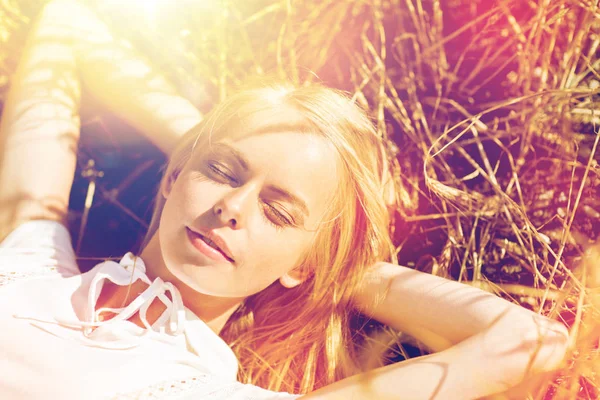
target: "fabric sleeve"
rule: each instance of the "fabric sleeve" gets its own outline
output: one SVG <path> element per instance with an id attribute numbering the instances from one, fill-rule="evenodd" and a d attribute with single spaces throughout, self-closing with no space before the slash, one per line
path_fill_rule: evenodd
<path id="1" fill-rule="evenodd" d="M 80 273 L 75 257 L 69 232 L 64 225 L 56 221 L 40 220 L 24 222 L 8 235 L 0 244 L 0 286 L 5 285 L 24 278 L 37 277 L 59 274 L 65 277 L 73 276 Z"/>

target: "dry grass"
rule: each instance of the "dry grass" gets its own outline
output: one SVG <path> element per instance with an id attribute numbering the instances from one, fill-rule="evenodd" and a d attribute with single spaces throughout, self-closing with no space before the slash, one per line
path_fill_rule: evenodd
<path id="1" fill-rule="evenodd" d="M 531 398 L 594 399 L 599 397 L 600 285 L 600 251 L 593 245 L 600 233 L 600 157 L 598 152 L 600 109 L 595 106 L 600 94 L 600 9 L 594 0 L 445 0 L 322 0 L 316 1 L 262 0 L 250 2 L 228 2 L 227 7 L 205 2 L 188 2 L 186 10 L 170 7 L 161 20 L 145 27 L 142 22 L 125 24 L 108 7 L 101 14 L 122 34 L 144 50 L 188 97 L 203 109 L 252 78 L 273 74 L 307 84 L 317 80 L 351 92 L 370 109 L 382 136 L 387 139 L 398 186 L 398 207 L 393 228 L 401 263 L 475 285 L 567 323 L 573 334 L 573 348 L 563 369 L 550 381 L 538 386 Z M 4 94 L 28 21 L 45 1 L 0 0 L 0 86 Z M 210 102 L 198 95 L 200 87 L 209 88 Z"/>

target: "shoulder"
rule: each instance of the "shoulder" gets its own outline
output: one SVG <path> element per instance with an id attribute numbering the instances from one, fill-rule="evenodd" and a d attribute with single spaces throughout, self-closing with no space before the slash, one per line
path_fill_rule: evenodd
<path id="1" fill-rule="evenodd" d="M 10 233 L 0 244 L 0 286 L 6 285 L 15 281 L 27 278 L 60 274 L 65 277 L 76 275 L 80 273 L 72 246 L 70 235 L 66 227 L 59 222 L 44 220 L 36 220 L 23 223 Z"/>

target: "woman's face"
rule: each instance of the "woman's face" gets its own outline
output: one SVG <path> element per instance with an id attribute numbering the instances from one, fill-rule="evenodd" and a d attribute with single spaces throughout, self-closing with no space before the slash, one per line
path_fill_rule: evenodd
<path id="1" fill-rule="evenodd" d="M 160 248 L 166 265 L 172 274 L 192 289 L 208 295 L 226 297 L 245 297 L 261 291 L 279 278 L 284 286 L 292 287 L 303 280 L 296 267 L 316 234 L 316 230 L 337 187 L 338 179 L 336 151 L 322 138 L 313 134 L 282 131 L 267 133 L 258 133 L 235 140 L 212 142 L 209 150 L 203 152 L 196 150 L 175 181 L 164 190 L 166 200 L 159 227 Z"/>

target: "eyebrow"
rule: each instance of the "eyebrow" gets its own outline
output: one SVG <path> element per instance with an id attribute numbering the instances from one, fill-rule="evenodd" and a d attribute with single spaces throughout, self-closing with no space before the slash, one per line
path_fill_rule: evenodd
<path id="1" fill-rule="evenodd" d="M 307 206 L 305 202 L 288 191 L 282 188 L 277 186 L 272 185 L 268 188 L 276 193 L 286 201 L 290 203 L 301 210 L 308 218 L 309 215 L 309 211 Z"/>
<path id="2" fill-rule="evenodd" d="M 287 190 L 278 186 L 271 185 L 267 188 L 271 191 L 276 193 L 286 201 L 299 209 L 308 217 L 310 215 L 307 203 Z M 225 143 L 221 142 L 212 145 L 213 149 L 215 147 L 230 154 L 235 160 L 245 171 L 249 171 L 249 163 L 247 159 L 240 151 Z"/>
<path id="3" fill-rule="evenodd" d="M 249 169 L 249 163 L 247 159 L 241 152 L 236 149 L 225 143 L 220 142 L 212 145 L 213 148 L 216 147 L 220 150 L 226 151 L 232 155 L 241 167 L 246 171 Z"/>

